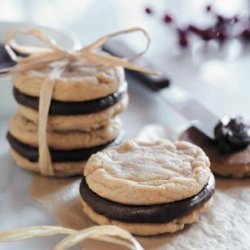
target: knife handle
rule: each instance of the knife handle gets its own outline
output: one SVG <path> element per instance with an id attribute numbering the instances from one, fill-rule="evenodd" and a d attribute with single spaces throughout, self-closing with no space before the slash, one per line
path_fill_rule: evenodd
<path id="1" fill-rule="evenodd" d="M 17 63 L 13 61 L 5 48 L 4 44 L 0 44 L 0 69 L 3 69 L 11 67 L 15 65 Z"/>
<path id="2" fill-rule="evenodd" d="M 170 83 L 170 80 L 162 76 L 150 75 L 145 74 L 140 72 L 129 70 L 125 70 L 130 74 L 136 78 L 144 85 L 151 90 L 156 92 L 164 88 L 169 87 Z M 149 67 L 147 68 L 153 69 L 153 67 Z"/>
<path id="3" fill-rule="evenodd" d="M 144 74 L 145 73 L 130 70 L 126 70 L 128 73 L 132 75 L 140 81 L 141 83 L 152 91 L 158 91 L 164 88 L 169 87 L 170 83 L 169 79 L 163 76 Z M 103 50 L 115 56 L 123 57 L 127 57 L 133 54 L 134 54 L 133 50 L 125 44 L 123 42 L 117 41 L 113 41 L 115 42 L 110 42 L 103 46 Z M 148 61 L 144 58 L 142 60 L 142 58 L 138 60 L 137 61 L 138 65 L 146 67 L 151 69 L 155 69 L 155 67 Z"/>
<path id="4" fill-rule="evenodd" d="M 6 48 L 5 44 L 0 43 L 0 70 L 1 70 L 0 74 L 4 74 L 10 70 L 11 68 L 15 66 L 17 62 L 15 60 L 14 61 Z M 22 57 L 26 57 L 30 55 L 26 53 L 21 53 L 13 48 L 12 49 L 17 56 Z"/>

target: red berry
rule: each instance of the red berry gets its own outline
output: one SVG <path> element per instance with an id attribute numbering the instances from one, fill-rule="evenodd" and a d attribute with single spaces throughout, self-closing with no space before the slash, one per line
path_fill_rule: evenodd
<path id="1" fill-rule="evenodd" d="M 209 12 L 212 10 L 212 6 L 211 5 L 207 5 L 206 7 L 206 11 Z"/>
<path id="2" fill-rule="evenodd" d="M 182 47 L 187 47 L 188 45 L 188 41 L 187 34 L 186 30 L 178 30 L 179 41 L 179 45 Z"/>
<path id="3" fill-rule="evenodd" d="M 173 22 L 173 20 L 171 16 L 167 14 L 164 16 L 164 17 L 163 21 L 168 24 Z"/>
<path id="4" fill-rule="evenodd" d="M 147 14 L 153 14 L 153 12 L 151 8 L 147 7 L 146 6 L 145 11 Z"/>
<path id="5" fill-rule="evenodd" d="M 221 31 L 217 31 L 217 34 L 216 35 L 220 43 L 221 41 L 221 43 L 224 42 L 227 38 L 227 34 L 225 32 Z"/>
<path id="6" fill-rule="evenodd" d="M 250 28 L 247 28 L 243 30 L 241 35 L 243 39 L 248 40 L 249 42 L 250 38 Z"/>
<path id="7" fill-rule="evenodd" d="M 218 24 L 224 24 L 225 22 L 225 18 L 223 16 L 219 15 L 217 15 L 217 20 Z"/>
<path id="8" fill-rule="evenodd" d="M 236 15 L 233 19 L 234 23 L 238 23 L 239 21 L 238 15 L 237 17 Z"/>

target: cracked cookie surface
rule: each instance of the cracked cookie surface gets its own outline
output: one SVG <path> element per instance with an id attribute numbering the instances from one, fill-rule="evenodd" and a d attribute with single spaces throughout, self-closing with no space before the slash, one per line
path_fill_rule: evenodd
<path id="1" fill-rule="evenodd" d="M 74 69 L 69 69 L 63 73 L 61 77 L 57 79 L 54 89 L 52 99 L 60 101 L 84 101 L 91 100 L 99 98 L 104 97 L 116 91 L 119 87 L 125 80 L 123 68 L 119 67 L 105 67 L 87 66 L 82 65 Z M 39 97 L 42 83 L 48 78 L 48 74 L 51 69 L 45 67 L 45 69 L 16 73 L 12 75 L 12 80 L 15 87 L 20 91 L 25 94 L 36 97 Z"/>
<path id="2" fill-rule="evenodd" d="M 192 196 L 198 193 L 207 184 L 210 174 L 210 163 L 208 158 L 202 149 L 190 143 L 182 141 L 178 141 L 173 143 L 167 140 L 156 141 L 148 143 L 130 140 L 118 146 L 110 148 L 91 156 L 85 167 L 84 172 L 89 188 L 100 196 L 109 200 L 123 204 L 138 205 L 152 205 L 159 204 L 181 200 Z"/>

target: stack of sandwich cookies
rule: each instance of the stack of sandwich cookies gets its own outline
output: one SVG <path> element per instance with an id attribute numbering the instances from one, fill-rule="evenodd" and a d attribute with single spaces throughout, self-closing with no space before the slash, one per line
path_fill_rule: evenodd
<path id="1" fill-rule="evenodd" d="M 86 165 L 84 171 L 84 176 L 80 186 L 81 199 L 84 211 L 92 220 L 99 224 L 114 224 L 122 227 L 134 234 L 141 235 L 154 235 L 169 232 L 174 232 L 183 229 L 184 225 L 196 222 L 199 218 L 199 215 L 208 208 L 211 202 L 215 186 L 214 178 L 210 170 L 210 164 L 209 160 L 203 151 L 198 147 L 190 143 L 181 141 L 173 143 L 166 140 L 148 143 L 136 141 L 128 141 L 119 146 L 112 147 L 91 156 Z"/>
<path id="2" fill-rule="evenodd" d="M 84 164 L 90 155 L 111 145 L 115 145 L 121 141 L 122 134 L 121 124 L 117 115 L 125 109 L 128 103 L 127 86 L 124 76 L 123 69 L 119 67 L 113 68 L 108 68 L 89 66 L 83 66 L 72 69 L 68 68 L 56 82 L 50 107 L 47 128 L 47 139 L 53 164 L 54 171 L 56 176 L 68 176 L 82 173 Z M 13 75 L 14 95 L 19 107 L 18 111 L 11 119 L 9 125 L 8 139 L 11 146 L 11 153 L 18 166 L 22 167 L 31 171 L 40 172 L 38 161 L 39 157 L 38 152 L 38 126 L 39 122 L 38 118 L 39 96 L 42 83 L 46 80 L 48 70 L 44 69 L 39 71 L 35 70 Z"/>

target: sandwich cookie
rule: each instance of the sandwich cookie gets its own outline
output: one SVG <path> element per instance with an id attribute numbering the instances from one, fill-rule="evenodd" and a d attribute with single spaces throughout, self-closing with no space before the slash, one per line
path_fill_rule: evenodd
<path id="1" fill-rule="evenodd" d="M 127 86 L 124 76 L 124 72 L 122 68 L 118 67 L 112 68 L 96 67 L 80 65 L 81 66 L 72 69 L 69 67 L 56 82 L 49 111 L 48 128 L 52 129 L 69 130 L 75 129 L 87 131 L 101 127 L 107 124 L 111 118 L 122 112 L 126 108 L 128 103 Z M 19 105 L 19 112 L 28 119 L 38 124 L 38 118 L 39 96 L 42 82 L 46 80 L 47 74 L 47 68 L 40 71 L 36 70 L 14 74 L 12 78 L 14 86 L 13 93 L 16 100 Z"/>
<path id="2" fill-rule="evenodd" d="M 190 143 L 181 141 L 173 143 L 166 140 L 156 141 L 149 143 L 130 140 L 119 146 L 109 148 L 90 157 L 85 166 L 83 179 L 80 186 L 81 199 L 84 212 L 94 221 L 99 224 L 114 224 L 122 227 L 134 234 L 141 235 L 153 235 L 181 230 L 185 224 L 189 224 L 197 221 L 201 212 L 206 210 L 211 202 L 215 186 L 214 178 L 210 170 L 210 163 L 208 158 L 200 148 Z"/>
<path id="3" fill-rule="evenodd" d="M 66 176 L 78 174 L 82 172 L 85 161 L 89 158 L 91 154 L 103 149 L 108 146 L 118 143 L 121 139 L 121 124 L 119 119 L 114 119 L 106 126 L 89 132 L 77 131 L 62 131 L 48 130 L 47 135 L 48 145 L 50 149 L 51 156 L 55 170 L 57 176 Z M 18 166 L 34 171 L 39 172 L 38 161 L 39 156 L 38 153 L 38 126 L 24 117 L 19 114 L 21 113 L 16 113 L 10 120 L 9 127 L 9 131 L 7 135 L 8 140 L 11 146 L 11 153 Z"/>
<path id="4" fill-rule="evenodd" d="M 203 148 L 206 153 L 209 157 L 211 161 L 211 168 L 212 172 L 221 176 L 240 178 L 245 177 L 250 177 L 250 144 L 245 147 L 228 153 L 224 153 L 220 152 L 216 143 L 208 138 L 200 132 L 194 128 L 191 128 L 183 133 L 180 138 L 184 140 L 187 140 L 198 145 Z"/>
<path id="5" fill-rule="evenodd" d="M 55 100 L 65 102 L 71 101 L 76 102 L 87 101 L 101 98 L 109 95 L 117 91 L 122 83 L 125 81 L 124 70 L 120 67 L 111 67 L 84 65 L 74 63 L 71 68 L 70 65 L 56 81 L 53 91 L 52 99 Z M 51 68 L 47 67 L 43 67 L 42 69 L 19 72 L 12 75 L 12 80 L 15 88 L 19 90 L 20 92 L 33 97 L 39 97 L 43 82 L 47 80 Z"/>

